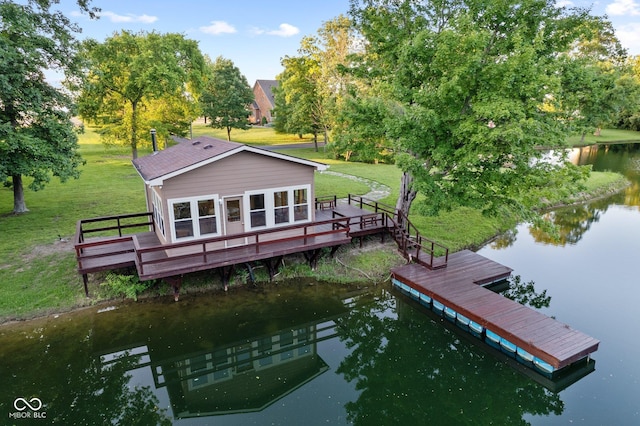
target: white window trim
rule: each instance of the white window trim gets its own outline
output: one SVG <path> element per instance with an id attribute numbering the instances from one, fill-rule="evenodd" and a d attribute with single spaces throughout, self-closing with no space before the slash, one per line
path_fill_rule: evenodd
<path id="1" fill-rule="evenodd" d="M 246 201 L 243 205 L 245 217 L 245 231 L 249 232 L 257 230 L 284 227 L 302 223 L 311 222 L 312 214 L 311 208 L 312 204 L 310 199 L 311 195 L 311 184 L 299 185 L 258 190 L 245 191 L 245 198 Z M 250 195 L 264 194 L 265 198 L 266 225 L 258 227 L 252 228 L 251 223 Z M 275 222 L 275 212 L 274 193 L 286 190 L 288 194 L 289 222 L 277 224 Z M 294 190 L 306 190 L 307 198 L 307 219 L 303 220 L 295 221 L 294 210 Z"/>
<path id="2" fill-rule="evenodd" d="M 167 199 L 167 203 L 170 223 L 170 229 L 172 241 L 176 242 L 180 242 L 214 237 L 222 235 L 221 232 L 221 213 L 222 209 L 220 205 L 219 197 L 216 193 L 211 195 L 208 195 L 192 197 Z M 189 202 L 191 206 L 192 216 L 192 224 L 194 232 L 193 236 L 178 238 L 176 237 L 175 222 L 173 204 L 178 203 L 183 203 L 185 202 Z M 200 235 L 199 223 L 196 221 L 200 218 L 197 214 L 198 210 L 198 201 L 209 200 L 213 198 L 216 211 L 216 226 L 217 232 L 213 234 Z M 193 213 L 197 213 L 194 218 Z"/>

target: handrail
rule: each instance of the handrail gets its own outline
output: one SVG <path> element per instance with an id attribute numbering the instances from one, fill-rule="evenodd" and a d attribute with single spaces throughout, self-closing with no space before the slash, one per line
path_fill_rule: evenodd
<path id="1" fill-rule="evenodd" d="M 76 226 L 76 233 L 74 239 L 74 245 L 82 244 L 84 242 L 86 234 L 117 230 L 119 238 L 123 236 L 123 229 L 134 228 L 145 226 L 151 226 L 155 231 L 155 223 L 153 219 L 153 212 L 145 212 L 141 213 L 138 213 L 119 215 L 106 216 L 94 218 L 78 220 Z M 91 223 L 106 222 L 108 221 L 116 221 L 116 225 L 97 228 L 85 229 L 83 225 Z M 121 222 L 125 219 L 139 218 L 137 217 L 147 217 L 147 221 L 136 223 L 124 224 Z"/>
<path id="2" fill-rule="evenodd" d="M 383 212 L 391 222 L 394 238 L 404 257 L 421 263 L 430 268 L 445 267 L 448 261 L 449 250 L 448 247 L 422 236 L 417 228 L 404 213 L 392 207 L 377 201 L 369 200 L 361 196 L 353 195 L 349 194 L 348 199 L 349 204 L 355 203 L 360 208 L 368 207 L 374 209 L 375 213 Z M 444 250 L 444 256 L 436 258 L 436 250 Z M 420 258 L 421 251 L 428 256 L 428 261 Z M 415 249 L 415 254 L 409 253 L 409 246 Z M 441 259 L 441 265 L 435 265 L 437 259 Z"/>
<path id="3" fill-rule="evenodd" d="M 260 253 L 260 248 L 266 245 L 298 240 L 304 240 L 302 244 L 307 245 L 308 239 L 325 235 L 340 233 L 349 234 L 348 218 L 338 218 L 277 228 L 209 238 L 169 244 L 163 244 L 143 248 L 139 243 L 137 236 L 132 236 L 140 274 L 144 276 L 144 266 L 149 265 L 184 259 L 193 259 L 197 256 L 202 256 L 202 265 L 207 263 L 208 256 L 219 251 L 227 251 L 231 248 L 225 247 L 211 249 L 206 247 L 211 244 L 241 239 L 253 239 L 254 241 L 237 247 L 248 248 L 255 247 L 256 253 Z M 184 248 L 191 249 L 186 255 L 173 255 L 169 258 L 163 256 L 149 259 L 149 254 Z M 265 240 L 260 238 L 266 236 L 264 235 L 300 230 L 302 234 L 288 235 L 284 237 Z M 319 227 L 329 225 L 329 229 L 319 230 L 315 232 L 309 232 L 309 228 Z"/>

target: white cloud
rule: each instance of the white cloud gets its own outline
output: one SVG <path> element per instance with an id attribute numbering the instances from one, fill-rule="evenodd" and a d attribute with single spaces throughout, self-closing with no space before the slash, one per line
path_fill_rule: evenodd
<path id="1" fill-rule="evenodd" d="M 634 55 L 640 54 L 640 23 L 632 23 L 626 25 L 620 26 L 616 31 L 616 35 L 620 41 L 623 46 L 628 49 L 629 54 Z"/>
<path id="2" fill-rule="evenodd" d="M 640 14 L 640 3 L 634 0 L 615 0 L 606 7 L 606 13 L 613 16 L 632 15 L 636 16 Z"/>
<path id="3" fill-rule="evenodd" d="M 148 24 L 156 22 L 158 19 L 158 17 L 144 14 L 140 15 L 129 14 L 123 15 L 117 14 L 113 12 L 107 11 L 99 12 L 99 16 L 106 18 L 115 23 L 141 23 Z"/>
<path id="4" fill-rule="evenodd" d="M 575 3 L 573 1 L 569 0 L 556 0 L 556 7 L 560 8 L 565 7 L 571 7 L 575 6 Z"/>
<path id="5" fill-rule="evenodd" d="M 229 34 L 236 33 L 236 29 L 231 25 L 224 21 L 212 21 L 211 24 L 212 25 L 200 27 L 200 31 L 207 34 L 217 35 L 222 34 Z"/>
<path id="6" fill-rule="evenodd" d="M 292 25 L 285 23 L 283 23 L 279 25 L 279 29 L 277 30 L 266 31 L 266 34 L 283 37 L 289 37 L 297 34 L 301 31 L 298 28 Z"/>

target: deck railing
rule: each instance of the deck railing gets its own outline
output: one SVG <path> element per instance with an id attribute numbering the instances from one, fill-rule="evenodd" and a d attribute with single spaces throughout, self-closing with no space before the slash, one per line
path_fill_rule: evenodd
<path id="1" fill-rule="evenodd" d="M 449 249 L 445 246 L 422 236 L 418 230 L 409 219 L 409 218 L 400 211 L 388 205 L 359 196 L 349 194 L 348 199 L 348 203 L 363 209 L 367 209 L 372 210 L 376 213 L 384 213 L 388 221 L 387 226 L 393 235 L 400 250 L 407 259 L 412 260 L 432 269 L 446 267 L 448 260 Z"/>
<path id="2" fill-rule="evenodd" d="M 311 243 L 311 239 L 328 235 L 343 234 L 347 236 L 349 231 L 348 218 L 333 219 L 271 229 L 191 241 L 147 247 L 142 247 L 135 235 L 133 240 L 136 256 L 136 262 L 140 276 L 150 275 L 144 270 L 152 265 L 157 265 L 169 262 L 175 263 L 182 260 L 188 260 L 190 267 L 209 264 L 213 255 L 217 255 L 223 252 L 230 252 L 234 249 L 246 251 L 254 250 L 254 254 L 259 254 L 265 246 L 281 243 L 301 242 L 304 247 Z M 225 243 L 243 239 L 246 243 L 230 247 Z M 167 251 L 173 251 L 172 256 L 166 256 Z M 186 254 L 178 254 L 183 250 Z"/>
<path id="3" fill-rule="evenodd" d="M 74 243 L 78 265 L 78 270 L 82 273 L 85 269 L 85 262 L 107 256 L 114 256 L 134 252 L 132 244 L 126 244 L 132 241 L 133 234 L 126 234 L 125 230 L 139 229 L 144 226 L 155 230 L 152 212 L 131 214 L 109 216 L 87 219 L 82 219 L 77 222 Z M 85 236 L 90 234 L 100 234 L 106 238 L 102 239 L 97 239 L 89 242 L 85 242 Z M 84 253 L 87 248 L 98 249 L 92 251 L 93 254 Z M 117 231 L 117 237 L 113 237 L 114 231 Z M 88 224 L 98 225 L 94 227 Z M 138 220 L 142 218 L 146 218 L 143 220 Z"/>
<path id="4" fill-rule="evenodd" d="M 111 236 L 116 230 L 119 238 L 126 234 L 122 230 L 145 227 L 151 227 L 152 230 L 155 230 L 155 224 L 153 220 L 153 212 L 146 212 L 130 214 L 107 216 L 88 219 L 82 219 L 77 222 L 75 238 L 74 244 L 79 244 L 83 243 L 87 234 L 101 234 Z M 93 227 L 87 228 L 87 224 L 99 224 L 98 227 Z M 139 218 L 146 218 L 142 221 L 138 221 Z"/>

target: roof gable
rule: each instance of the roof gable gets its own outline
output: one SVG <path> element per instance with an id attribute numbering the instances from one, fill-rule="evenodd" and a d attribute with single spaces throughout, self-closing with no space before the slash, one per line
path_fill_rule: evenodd
<path id="1" fill-rule="evenodd" d="M 271 105 L 272 109 L 275 107 L 275 100 L 273 90 L 273 88 L 279 86 L 278 80 L 256 80 L 256 86 L 260 87 L 263 92 Z M 255 87 L 254 90 L 255 92 Z"/>
<path id="2" fill-rule="evenodd" d="M 240 152 L 251 152 L 262 155 L 312 167 L 324 171 L 328 166 L 324 164 L 286 155 L 239 143 L 226 141 L 206 136 L 201 136 L 192 140 L 184 139 L 176 145 L 144 157 L 134 159 L 132 163 L 147 185 L 163 185 L 163 181 L 222 159 Z"/>

